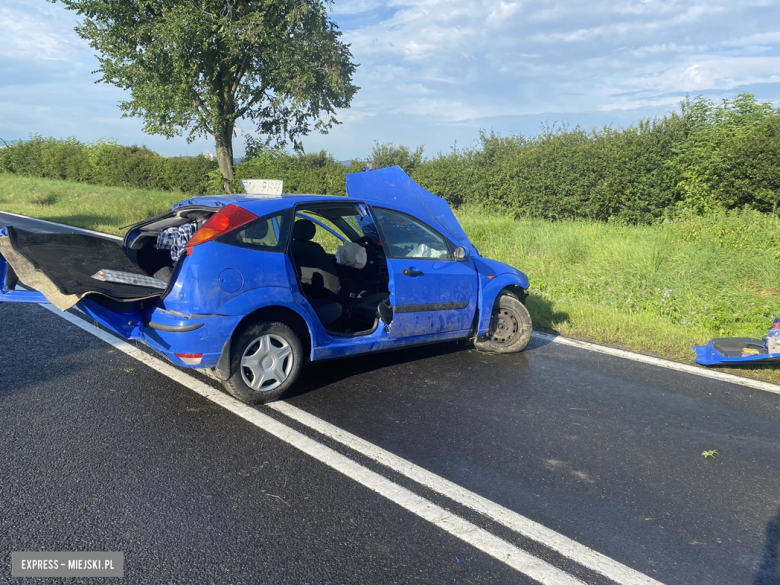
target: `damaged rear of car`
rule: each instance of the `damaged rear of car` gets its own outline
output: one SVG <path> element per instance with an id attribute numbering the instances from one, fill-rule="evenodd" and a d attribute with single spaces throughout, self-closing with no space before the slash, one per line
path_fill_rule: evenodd
<path id="1" fill-rule="evenodd" d="M 531 320 L 523 304 L 529 279 L 515 268 L 481 257 L 458 223 L 445 201 L 422 189 L 397 167 L 347 176 L 348 197 L 242 195 L 192 198 L 175 205 L 170 212 L 131 226 L 121 244 L 98 236 L 35 234 L 10 227 L 0 230 L 0 302 L 50 302 L 63 311 L 75 306 L 124 339 L 142 341 L 178 366 L 210 369 L 233 395 L 248 403 L 268 402 L 280 396 L 294 382 L 304 361 L 316 361 L 456 339 L 474 339 L 479 349 L 494 351 L 520 351 L 531 336 Z"/>

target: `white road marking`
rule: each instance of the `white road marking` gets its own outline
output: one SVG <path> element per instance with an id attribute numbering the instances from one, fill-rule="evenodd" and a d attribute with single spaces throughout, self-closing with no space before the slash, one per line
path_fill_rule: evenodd
<path id="1" fill-rule="evenodd" d="M 699 366 L 690 365 L 609 347 L 540 332 L 534 332 L 533 337 L 546 340 L 556 344 L 568 346 L 626 359 L 667 369 L 695 375 L 772 393 L 780 394 L 780 385 L 747 378 L 709 369 Z"/>
<path id="2" fill-rule="evenodd" d="M 178 383 L 190 389 L 306 454 L 348 477 L 441 529 L 544 585 L 584 585 L 582 581 L 420 496 L 278 421 L 206 384 L 178 368 L 148 354 L 128 343 L 71 314 L 46 305 L 41 305 L 46 309 Z M 655 583 L 649 579 L 641 583 Z"/>
<path id="3" fill-rule="evenodd" d="M 591 343 L 541 332 L 534 332 L 533 337 L 554 343 L 578 348 L 651 365 L 698 376 L 777 394 L 780 394 L 780 385 L 751 379 L 710 369 L 704 367 L 681 363 Z M 0 211 L 1 213 L 54 225 L 119 240 L 124 238 L 112 235 L 31 217 Z"/>
<path id="4" fill-rule="evenodd" d="M 557 532 L 447 480 L 321 419 L 287 403 L 277 402 L 267 406 L 408 478 L 454 501 L 479 513 L 525 537 L 545 545 L 570 559 L 623 585 L 651 585 L 659 582 Z"/>

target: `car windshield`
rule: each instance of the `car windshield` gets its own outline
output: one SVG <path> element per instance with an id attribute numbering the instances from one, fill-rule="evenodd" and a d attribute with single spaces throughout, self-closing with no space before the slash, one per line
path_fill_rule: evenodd
<path id="1" fill-rule="evenodd" d="M 399 258 L 403 257 L 410 258 L 448 258 L 450 254 L 446 240 L 439 234 L 421 222 L 406 214 L 385 209 L 377 208 L 375 212 L 385 238 L 389 246 L 389 254 L 393 257 Z"/>

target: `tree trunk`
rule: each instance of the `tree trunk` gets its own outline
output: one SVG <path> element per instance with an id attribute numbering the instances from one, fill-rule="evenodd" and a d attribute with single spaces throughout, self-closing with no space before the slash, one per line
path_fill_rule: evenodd
<path id="1" fill-rule="evenodd" d="M 228 126 L 221 132 L 217 131 L 214 135 L 216 144 L 216 151 L 218 164 L 222 179 L 222 186 L 224 193 L 229 194 L 232 192 L 232 182 L 234 178 L 233 166 L 234 162 L 232 141 L 233 137 L 233 126 Z"/>

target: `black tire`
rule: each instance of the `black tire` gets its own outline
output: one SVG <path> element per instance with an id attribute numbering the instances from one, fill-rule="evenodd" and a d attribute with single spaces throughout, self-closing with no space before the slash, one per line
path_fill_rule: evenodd
<path id="1" fill-rule="evenodd" d="M 475 341 L 475 347 L 481 351 L 500 353 L 509 353 L 522 351 L 530 341 L 532 333 L 532 319 L 525 305 L 513 295 L 507 294 L 501 294 L 495 304 L 488 333 Z"/>
<path id="2" fill-rule="evenodd" d="M 265 404 L 278 399 L 294 384 L 301 370 L 303 359 L 303 352 L 300 340 L 290 327 L 282 323 L 261 321 L 251 325 L 239 333 L 231 345 L 231 377 L 222 382 L 225 389 L 236 398 L 247 404 Z M 261 382 L 261 389 L 252 388 L 247 382 L 254 382 L 257 369 L 269 372 L 269 379 Z M 250 365 L 242 365 L 245 355 L 250 360 L 258 356 L 254 371 Z M 287 356 L 279 358 L 275 353 L 284 352 L 285 342 L 291 351 Z M 266 339 L 269 350 L 263 354 L 262 339 Z M 280 383 L 276 383 L 283 373 L 287 376 Z"/>

